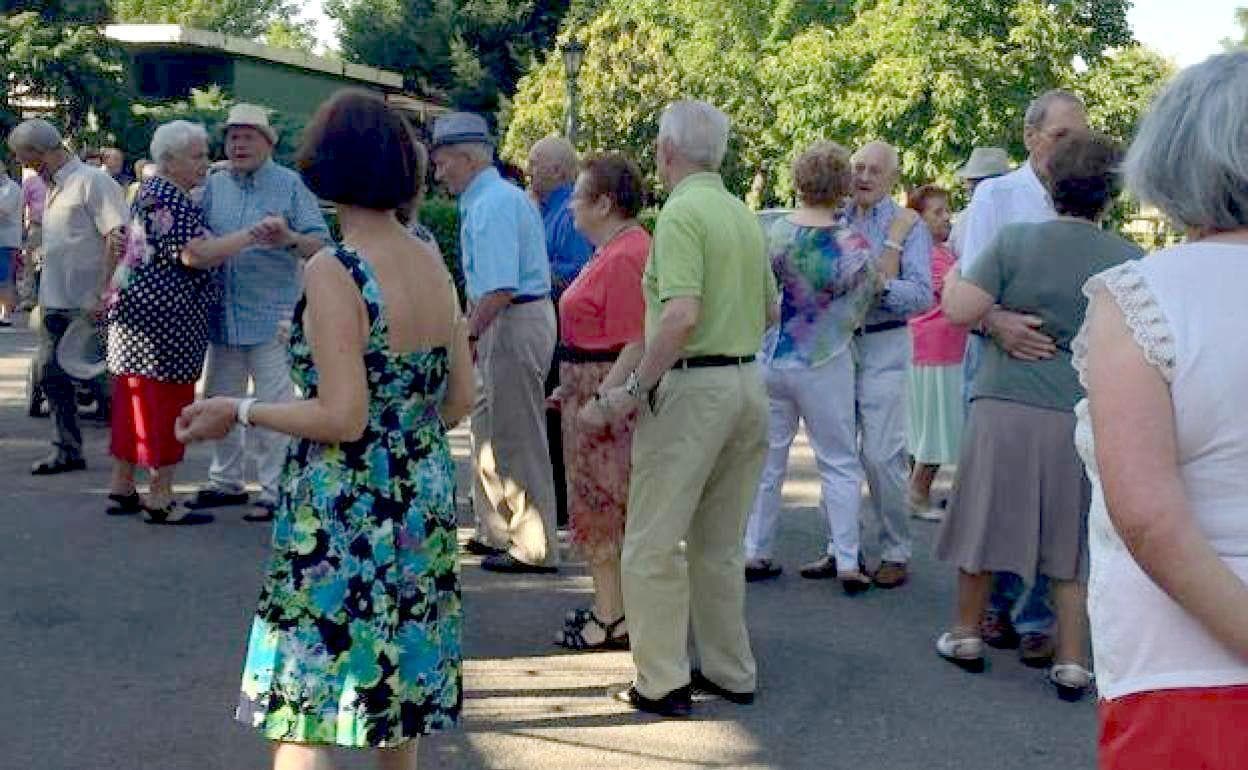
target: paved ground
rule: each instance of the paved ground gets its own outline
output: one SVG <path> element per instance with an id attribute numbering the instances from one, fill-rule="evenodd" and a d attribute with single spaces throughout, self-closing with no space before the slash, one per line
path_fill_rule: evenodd
<path id="1" fill-rule="evenodd" d="M 937 659 L 930 644 L 950 612 L 952 572 L 928 558 L 934 525 L 914 522 L 919 539 L 912 584 L 893 592 L 874 591 L 851 600 L 830 584 L 800 580 L 795 566 L 818 551 L 822 528 L 815 509 L 817 486 L 808 449 L 799 446 L 786 495 L 788 508 L 778 552 L 789 573 L 772 583 L 750 587 L 749 622 L 760 667 L 760 699 L 748 709 L 717 701 L 700 704 L 693 720 L 667 722 L 629 713 L 603 694 L 630 679 L 628 653 L 567 655 L 548 642 L 565 610 L 586 603 L 589 581 L 579 564 L 554 577 L 510 578 L 486 574 L 465 558 L 466 706 L 463 729 L 423 742 L 422 767 L 560 770 L 578 768 L 938 768 L 963 769 L 1092 768 L 1095 730 L 1093 704 L 1059 703 L 1038 672 L 1024 668 L 1007 653 L 994 653 L 989 673 L 976 678 Z M 22 405 L 26 359 L 35 344 L 27 332 L 0 331 L 0 462 L 7 470 L 0 493 L 0 649 L 5 661 L 0 710 L 0 766 L 17 770 L 259 770 L 268 767 L 266 743 L 231 720 L 247 625 L 257 593 L 268 531 L 225 509 L 215 525 L 183 531 L 105 517 L 107 430 L 87 426 L 90 471 L 51 479 L 33 479 L 24 469 L 44 452 L 48 421 L 26 418 Z M 188 492 L 206 471 L 206 451 L 195 447 L 182 478 Z M 363 757 L 343 755 L 342 768 L 369 768 Z"/>

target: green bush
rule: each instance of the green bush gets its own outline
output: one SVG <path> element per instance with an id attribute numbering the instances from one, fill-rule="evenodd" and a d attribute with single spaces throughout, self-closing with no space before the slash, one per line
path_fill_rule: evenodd
<path id="1" fill-rule="evenodd" d="M 461 267 L 459 244 L 459 220 L 457 204 L 453 199 L 441 196 L 433 196 L 422 201 L 418 216 L 419 221 L 432 232 L 439 246 L 448 269 L 451 273 L 462 297 L 464 293 L 464 279 Z"/>

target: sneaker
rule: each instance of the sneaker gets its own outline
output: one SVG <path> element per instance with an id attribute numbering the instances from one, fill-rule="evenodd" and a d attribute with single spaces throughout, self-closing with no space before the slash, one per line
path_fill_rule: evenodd
<path id="1" fill-rule="evenodd" d="M 935 647 L 938 654 L 942 657 L 960 668 L 972 673 L 981 673 L 985 670 L 984 646 L 981 638 L 969 636 L 955 636 L 953 632 L 945 632 L 936 640 Z"/>
<path id="2" fill-rule="evenodd" d="M 1055 645 L 1052 637 L 1048 634 L 1035 632 L 1030 632 L 1021 634 L 1019 644 L 1019 659 L 1024 665 L 1034 668 L 1046 668 L 1052 663 L 1055 652 Z"/>
<path id="3" fill-rule="evenodd" d="M 837 569 L 834 557 L 825 554 L 825 555 L 816 560 L 806 564 L 801 567 L 799 573 L 803 578 L 810 579 L 832 579 L 837 577 Z"/>
<path id="4" fill-rule="evenodd" d="M 984 611 L 980 624 L 980 635 L 984 642 L 995 649 L 1016 649 L 1019 645 L 1019 636 L 1008 614 L 999 610 L 990 608 Z"/>

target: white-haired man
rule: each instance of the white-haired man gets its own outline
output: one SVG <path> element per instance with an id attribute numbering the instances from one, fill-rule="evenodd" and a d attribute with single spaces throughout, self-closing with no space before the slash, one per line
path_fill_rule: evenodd
<path id="1" fill-rule="evenodd" d="M 543 224 L 537 208 L 522 190 L 503 179 L 493 165 L 493 141 L 483 117 L 469 113 L 450 113 L 435 121 L 432 156 L 436 177 L 459 202 L 462 263 L 469 303 L 468 331 L 476 359 L 479 388 L 471 421 L 474 461 L 473 505 L 477 535 L 466 544 L 469 552 L 483 556 L 483 569 L 513 573 L 548 573 L 557 571 L 559 561 L 555 494 L 545 420 L 544 385 L 556 343 L 556 323 Z"/>
<path id="2" fill-rule="evenodd" d="M 637 679 L 619 697 L 637 709 L 668 716 L 687 716 L 691 709 L 691 686 L 744 705 L 753 701 L 757 675 L 744 618 L 744 528 L 763 464 L 766 446 L 767 396 L 755 358 L 766 327 L 778 319 L 777 289 L 756 215 L 725 189 L 718 171 L 726 151 L 729 123 L 723 112 L 701 101 L 681 101 L 668 106 L 661 117 L 656 159 L 660 180 L 671 193 L 657 220 L 652 252 L 642 281 L 646 300 L 646 341 L 642 359 L 623 385 L 607 390 L 603 398 L 614 415 L 640 409 L 634 441 L 628 517 L 622 555 L 623 594 Z M 691 625 L 701 670 L 691 671 L 687 647 Z"/>
<path id="3" fill-rule="evenodd" d="M 852 182 L 849 221 L 869 242 L 883 269 L 884 278 L 876 306 L 869 311 L 862 328 L 855 335 L 855 417 L 861 440 L 858 454 L 869 488 L 880 560 L 873 582 L 881 588 L 894 588 L 906 582 L 912 545 L 908 522 L 908 465 L 906 441 L 905 390 L 911 354 L 907 318 L 929 307 L 933 300 L 930 266 L 931 236 L 923 222 L 911 211 L 898 205 L 890 196 L 899 179 L 899 158 L 896 149 L 883 142 L 870 142 L 852 155 Z M 836 577 L 835 548 L 830 542 L 825 556 L 801 568 L 802 577 L 818 579 Z"/>
<path id="4" fill-rule="evenodd" d="M 295 397 L 285 333 L 302 290 L 302 261 L 329 243 L 330 235 L 316 199 L 297 173 L 271 160 L 279 136 L 268 120 L 267 111 L 257 105 L 239 104 L 230 109 L 225 128 L 225 148 L 229 172 L 209 175 L 204 185 L 203 208 L 210 231 L 225 234 L 248 228 L 275 214 L 288 224 L 283 243 L 257 244 L 237 254 L 216 270 L 222 296 L 209 321 L 210 345 L 207 357 L 205 395 L 247 397 L 249 381 L 257 398 L 266 402 L 288 401 Z M 214 445 L 208 483 L 187 506 L 205 508 L 246 504 L 245 473 L 246 445 L 252 444 L 261 491 L 253 510 L 242 517 L 249 522 L 271 521 L 277 504 L 281 471 L 289 441 L 285 436 L 264 429 L 237 427 Z"/>
<path id="5" fill-rule="evenodd" d="M 42 308 L 41 344 L 36 367 L 54 422 L 53 454 L 31 467 L 34 475 L 48 475 L 85 469 L 74 382 L 59 364 L 54 351 L 73 319 L 102 310 L 103 298 L 123 246 L 127 214 L 123 191 L 104 170 L 83 163 L 65 149 L 59 130 L 45 120 L 35 119 L 20 123 L 8 136 L 8 143 L 20 163 L 37 171 L 48 187 L 42 216 L 42 269 L 37 298 Z"/>
<path id="6" fill-rule="evenodd" d="M 1045 221 L 1057 216 L 1041 178 L 1055 143 L 1069 133 L 1088 130 L 1085 104 L 1072 92 L 1056 89 L 1044 93 L 1031 102 L 1024 116 L 1024 143 L 1030 155 L 1025 163 L 1009 174 L 984 181 L 975 190 L 970 205 L 962 217 L 967 224 L 961 236 L 960 271 L 964 275 L 1005 225 Z M 1053 654 L 1052 628 L 1054 617 L 1048 602 L 1048 581 L 1041 575 L 1030 590 L 1024 592 L 1024 583 L 1036 577 L 1001 573 L 996 578 L 992 597 L 980 630 L 987 644 L 1000 648 L 1019 647 L 1023 663 L 1040 668 L 1049 664 Z M 968 343 L 964 374 L 968 397 L 985 344 L 995 343 L 1022 361 L 1048 359 L 1056 352 L 1052 339 L 1040 331 L 1041 318 L 995 308 L 988 316 L 983 335 L 978 329 Z"/>

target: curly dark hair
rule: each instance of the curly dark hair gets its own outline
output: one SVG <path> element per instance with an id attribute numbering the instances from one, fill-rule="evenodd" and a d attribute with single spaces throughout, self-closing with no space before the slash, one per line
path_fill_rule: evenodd
<path id="1" fill-rule="evenodd" d="M 1059 139 L 1053 146 L 1044 174 L 1044 180 L 1052 198 L 1055 210 L 1060 214 L 1094 221 L 1101 216 L 1120 190 L 1119 166 L 1123 156 L 1120 146 L 1107 136 L 1094 132 L 1078 132 Z"/>

